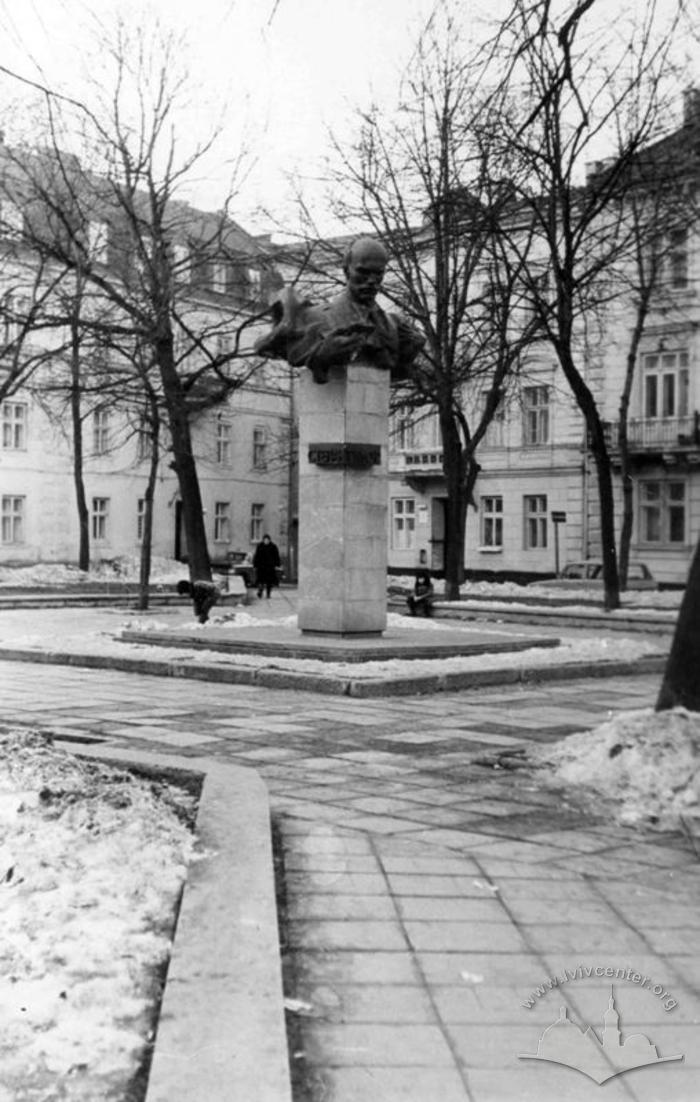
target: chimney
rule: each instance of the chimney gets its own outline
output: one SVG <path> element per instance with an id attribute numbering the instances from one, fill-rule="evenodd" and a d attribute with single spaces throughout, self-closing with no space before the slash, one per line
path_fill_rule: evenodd
<path id="1" fill-rule="evenodd" d="M 700 89 L 691 85 L 683 92 L 683 124 L 687 127 L 700 125 Z"/>

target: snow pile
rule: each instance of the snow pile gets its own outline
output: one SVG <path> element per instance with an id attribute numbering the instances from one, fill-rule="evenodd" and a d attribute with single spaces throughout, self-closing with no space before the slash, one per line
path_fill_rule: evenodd
<path id="1" fill-rule="evenodd" d="M 648 709 L 620 713 L 594 730 L 574 734 L 553 745 L 532 748 L 527 758 L 542 769 L 544 780 L 555 786 L 581 789 L 586 801 L 604 805 L 620 824 L 648 823 L 677 830 L 680 816 L 700 817 L 700 713 L 677 709 L 659 712 Z"/>
<path id="2" fill-rule="evenodd" d="M 135 584 L 139 582 L 140 563 L 138 555 L 124 555 L 110 561 L 95 564 L 87 571 L 81 571 L 77 566 L 61 563 L 39 563 L 24 567 L 0 567 L 0 587 L 29 588 L 52 586 L 82 586 L 90 583 L 122 581 Z M 178 561 L 154 556 L 151 564 L 150 583 L 154 585 L 175 585 L 179 579 L 188 577 L 187 567 Z"/>
<path id="3" fill-rule="evenodd" d="M 137 1071 L 152 1030 L 152 1008 L 159 995 L 158 969 L 168 957 L 175 910 L 195 841 L 184 820 L 190 814 L 192 801 L 161 784 L 132 778 L 130 774 L 94 762 L 84 763 L 50 745 L 40 733 L 3 727 L 0 731 L 0 947 L 4 979 L 0 992 L 0 1060 L 5 1098 L 93 1099 L 125 1096 L 125 1088 Z"/>

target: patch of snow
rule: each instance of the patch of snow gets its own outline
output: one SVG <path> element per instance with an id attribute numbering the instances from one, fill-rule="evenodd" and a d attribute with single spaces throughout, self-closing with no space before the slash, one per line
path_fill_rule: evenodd
<path id="1" fill-rule="evenodd" d="M 501 582 L 469 581 L 460 586 L 460 601 L 467 601 L 471 598 L 491 597 L 495 600 L 517 601 L 517 597 L 570 599 L 573 605 L 584 598 L 590 601 L 602 602 L 602 587 L 587 587 L 575 586 L 568 589 L 562 586 L 548 587 L 546 583 L 525 586 L 512 582 Z M 678 609 L 684 592 L 676 590 L 660 591 L 630 590 L 622 594 L 623 608 L 659 608 Z M 408 576 L 390 576 L 389 583 L 391 587 L 400 587 L 408 593 L 412 591 L 415 579 Z M 445 586 L 444 579 L 435 578 L 433 583 L 436 596 L 444 595 Z M 523 607 L 533 608 L 523 603 Z"/>
<path id="2" fill-rule="evenodd" d="M 700 714 L 679 708 L 658 713 L 649 708 L 620 713 L 594 730 L 573 734 L 552 745 L 530 748 L 527 760 L 542 768 L 541 777 L 554 786 L 582 789 L 589 800 L 610 810 L 616 821 L 623 824 L 651 823 L 664 828 L 677 828 L 681 814 L 700 818 Z"/>
<path id="3" fill-rule="evenodd" d="M 0 942 L 4 979 L 0 992 L 0 1058 L 7 1097 L 79 1100 L 124 1096 L 126 1086 L 136 1072 L 149 1038 L 153 1002 L 157 995 L 156 970 L 167 957 L 174 911 L 195 843 L 180 816 L 188 801 L 176 802 L 167 787 L 136 779 L 121 770 L 79 759 L 54 747 L 38 733 L 4 727 L 0 733 L 0 792 L 16 813 L 0 820 Z"/>
<path id="4" fill-rule="evenodd" d="M 138 555 L 124 555 L 110 562 L 95 564 L 87 571 L 80 571 L 77 566 L 61 563 L 39 563 L 23 567 L 0 566 L 0 587 L 7 586 L 22 588 L 33 588 L 39 586 L 72 586 L 95 582 L 117 581 L 139 583 L 140 563 Z M 156 585 L 175 585 L 179 579 L 188 577 L 187 567 L 178 561 L 154 555 L 151 565 L 150 583 Z"/>
<path id="5" fill-rule="evenodd" d="M 448 658 L 424 659 L 391 658 L 364 662 L 332 662 L 313 659 L 274 657 L 250 654 L 227 654 L 203 648 L 183 655 L 182 643 L 173 642 L 173 647 L 162 646 L 150 647 L 145 644 L 121 643 L 117 653 L 166 661 L 185 660 L 198 665 L 233 666 L 253 669 L 272 668 L 295 672 L 350 678 L 354 680 L 441 674 L 488 669 L 539 668 L 567 663 L 607 660 L 634 660 L 645 655 L 665 653 L 656 645 L 647 641 L 623 638 L 612 641 L 603 639 L 566 640 L 559 647 L 545 648 L 532 647 L 520 652 L 483 654 Z M 113 643 L 110 653 L 115 653 Z"/>

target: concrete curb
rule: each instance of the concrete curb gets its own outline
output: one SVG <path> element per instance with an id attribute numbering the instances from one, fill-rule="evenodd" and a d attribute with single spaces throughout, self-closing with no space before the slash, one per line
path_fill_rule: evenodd
<path id="1" fill-rule="evenodd" d="M 184 661 L 39 651 L 0 647 L 0 661 L 19 661 L 138 673 L 147 675 L 257 686 L 275 689 L 291 689 L 329 695 L 343 695 L 366 698 L 431 694 L 443 691 L 466 691 L 490 686 L 533 683 L 582 678 L 638 675 L 663 672 L 667 661 L 667 655 L 652 655 L 629 661 L 604 660 L 599 662 L 565 663 L 555 666 L 508 667 L 430 675 L 378 678 L 370 680 L 263 668 L 259 669 L 201 664 L 193 665 Z"/>
<path id="2" fill-rule="evenodd" d="M 26 596 L 19 594 L 0 594 L 0 610 L 35 609 L 39 608 L 46 609 L 73 607 L 121 607 L 138 610 L 138 595 L 133 593 L 100 593 L 72 594 L 31 594 Z M 185 608 L 190 606 L 191 602 L 177 595 L 153 594 L 149 596 L 149 612 L 155 607 L 171 607 Z M 237 594 L 222 594 L 216 607 L 241 604 L 246 604 L 245 596 Z"/>
<path id="3" fill-rule="evenodd" d="M 191 1102 L 229 1102 L 234 1099 L 256 1102 L 291 1102 L 291 1096 L 267 790 L 255 771 L 204 759 L 149 754 L 100 746 L 70 748 L 74 754 L 115 764 L 165 772 L 173 770 L 204 775 L 196 826 L 202 856 L 190 866 L 180 909 L 157 1030 L 145 1102 L 171 1102 L 179 1098 Z"/>
<path id="4" fill-rule="evenodd" d="M 599 612 L 568 613 L 559 609 L 511 609 L 506 605 L 485 605 L 481 607 L 466 607 L 445 602 L 435 602 L 433 615 L 438 619 L 478 620 L 492 622 L 528 623 L 526 624 L 588 628 L 601 627 L 611 631 L 654 633 L 673 633 L 678 613 L 671 611 L 667 617 L 645 618 L 641 616 L 623 618 L 618 615 Z"/>

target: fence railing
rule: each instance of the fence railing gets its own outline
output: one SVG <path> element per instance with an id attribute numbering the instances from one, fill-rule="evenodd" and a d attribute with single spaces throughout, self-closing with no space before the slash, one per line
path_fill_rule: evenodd
<path id="1" fill-rule="evenodd" d="M 653 449 L 661 447 L 668 449 L 700 446 L 700 415 L 696 414 L 674 418 L 630 418 L 627 427 L 627 436 L 630 447 L 638 449 Z M 606 422 L 604 426 L 607 444 L 610 450 L 618 450 L 618 422 Z"/>

